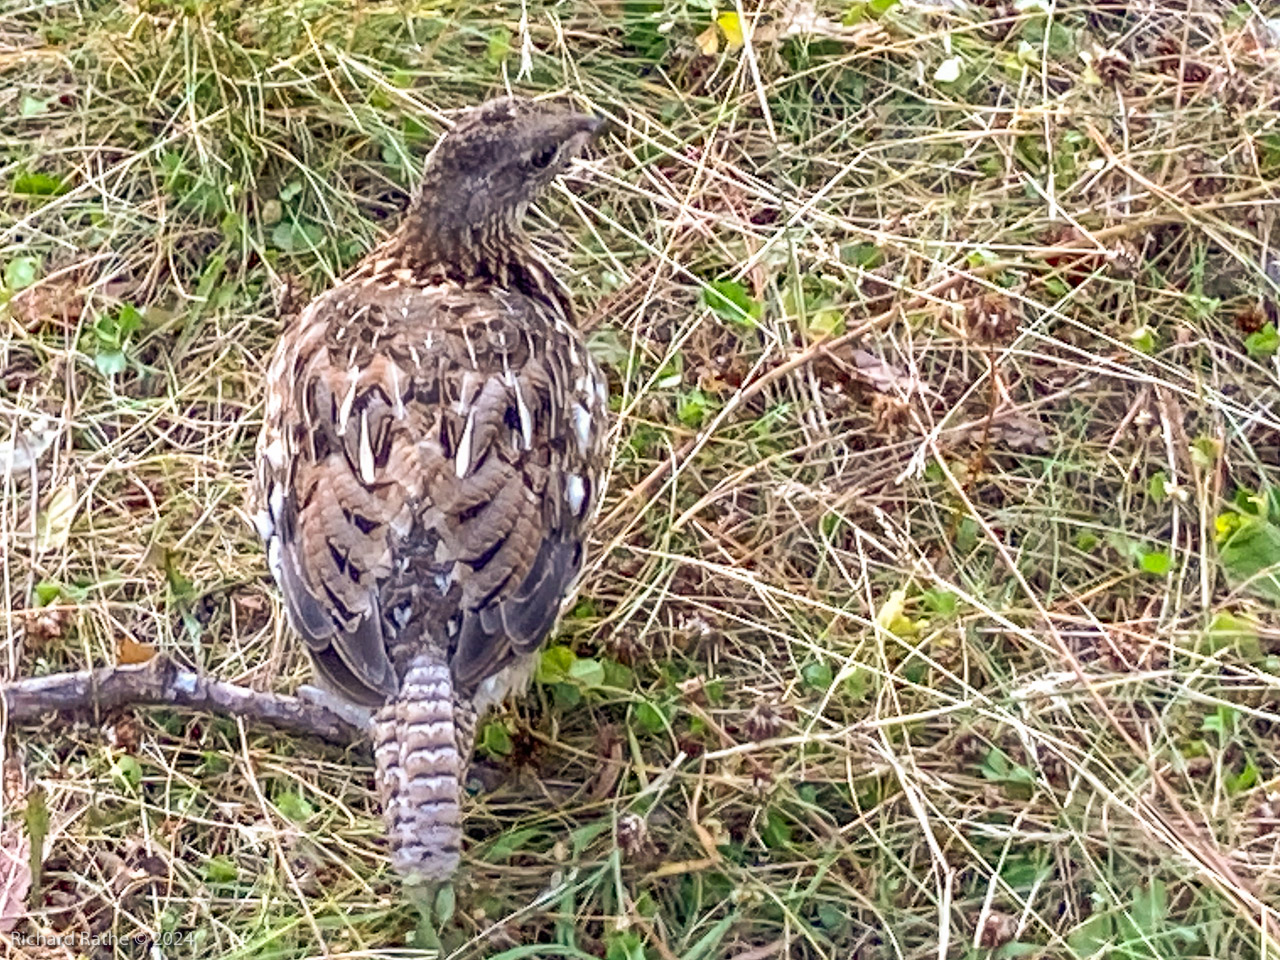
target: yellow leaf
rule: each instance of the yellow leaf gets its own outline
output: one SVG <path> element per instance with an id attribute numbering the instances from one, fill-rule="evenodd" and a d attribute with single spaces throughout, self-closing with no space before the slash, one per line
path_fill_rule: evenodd
<path id="1" fill-rule="evenodd" d="M 717 52 L 719 44 L 719 35 L 716 26 L 713 24 L 696 37 L 695 42 L 702 55 L 711 56 Z"/>
<path id="2" fill-rule="evenodd" d="M 744 45 L 745 39 L 743 25 L 737 13 L 733 11 L 718 14 L 716 21 L 725 37 L 727 48 L 731 51 L 739 49 Z"/>
<path id="3" fill-rule="evenodd" d="M 906 591 L 901 588 L 891 593 L 876 615 L 876 624 L 889 632 L 894 632 L 894 626 L 902 617 L 905 609 Z"/>
<path id="4" fill-rule="evenodd" d="M 77 487 L 74 477 L 71 477 L 52 495 L 45 509 L 37 516 L 36 533 L 36 551 L 41 554 L 63 549 L 68 541 L 77 506 Z"/>
<path id="5" fill-rule="evenodd" d="M 117 659 L 119 664 L 138 664 L 147 662 L 156 655 L 156 648 L 148 644 L 136 641 L 129 637 L 122 635 L 118 643 L 118 654 Z"/>

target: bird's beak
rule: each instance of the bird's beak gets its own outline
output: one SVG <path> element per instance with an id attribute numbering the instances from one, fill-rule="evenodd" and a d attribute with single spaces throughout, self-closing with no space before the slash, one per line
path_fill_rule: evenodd
<path id="1" fill-rule="evenodd" d="M 589 136 L 593 140 L 598 139 L 608 129 L 608 118 L 602 114 L 597 112 L 592 114 L 579 114 L 579 121 L 582 128 Z"/>

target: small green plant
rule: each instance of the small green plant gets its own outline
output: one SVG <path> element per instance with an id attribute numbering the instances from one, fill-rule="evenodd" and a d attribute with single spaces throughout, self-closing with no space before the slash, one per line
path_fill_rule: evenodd
<path id="1" fill-rule="evenodd" d="M 986 754 L 981 763 L 979 769 L 984 778 L 1003 787 L 1006 794 L 1014 799 L 1025 800 L 1031 798 L 1036 780 L 1034 772 L 1028 767 L 1015 763 L 1002 749 L 993 746 Z"/>
<path id="2" fill-rule="evenodd" d="M 709 283 L 703 292 L 703 301 L 718 317 L 735 325 L 751 328 L 755 327 L 763 316 L 763 306 L 759 301 L 752 298 L 743 284 L 734 280 L 717 280 Z"/>
<path id="3" fill-rule="evenodd" d="M 1215 531 L 1219 562 L 1231 581 L 1247 592 L 1272 602 L 1280 602 L 1280 487 L 1271 487 L 1256 493 L 1242 489 L 1238 491 L 1231 506 L 1216 518 Z"/>
<path id="4" fill-rule="evenodd" d="M 32 285 L 37 278 L 39 270 L 39 261 L 36 257 L 28 256 L 19 256 L 8 261 L 4 267 L 3 276 L 3 291 L 6 296 L 11 295 Z"/>
<path id="5" fill-rule="evenodd" d="M 1280 348 L 1280 335 L 1277 331 L 1275 323 L 1268 322 L 1260 329 L 1250 334 L 1245 338 L 1244 345 L 1249 356 L 1255 359 L 1267 359 L 1275 355 Z"/>
<path id="6" fill-rule="evenodd" d="M 287 789 L 278 794 L 275 798 L 275 805 L 282 815 L 294 823 L 302 824 L 308 821 L 315 813 L 315 807 L 309 800 L 300 793 L 292 789 Z"/>
<path id="7" fill-rule="evenodd" d="M 126 304 L 113 313 L 100 315 L 90 329 L 89 351 L 99 372 L 110 378 L 125 371 L 129 364 L 127 353 L 132 344 L 132 339 L 142 325 L 142 314 L 132 305 Z"/>

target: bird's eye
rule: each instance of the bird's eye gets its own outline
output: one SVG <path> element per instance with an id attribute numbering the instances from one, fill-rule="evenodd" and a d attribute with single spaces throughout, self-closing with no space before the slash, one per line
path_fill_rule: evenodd
<path id="1" fill-rule="evenodd" d="M 558 148 L 554 146 L 550 146 L 532 154 L 530 161 L 531 165 L 537 169 L 544 169 L 548 167 L 558 154 Z"/>

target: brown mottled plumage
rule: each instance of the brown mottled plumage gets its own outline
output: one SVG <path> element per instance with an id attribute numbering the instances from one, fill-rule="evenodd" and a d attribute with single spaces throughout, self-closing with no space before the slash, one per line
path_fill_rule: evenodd
<path id="1" fill-rule="evenodd" d="M 476 722 L 487 708 L 527 681 L 536 655 L 580 569 L 588 523 L 601 492 L 607 387 L 576 329 L 570 297 L 532 250 L 519 225 L 530 201 L 580 152 L 599 127 L 598 119 L 519 98 L 502 98 L 469 111 L 433 150 L 403 225 L 349 276 L 308 305 L 284 333 L 269 365 L 265 425 L 258 444 L 259 525 L 292 625 L 306 642 L 318 675 L 343 699 L 372 708 L 378 778 L 394 865 L 409 880 L 443 880 L 455 871 L 460 855 L 460 783 L 471 753 Z"/>

